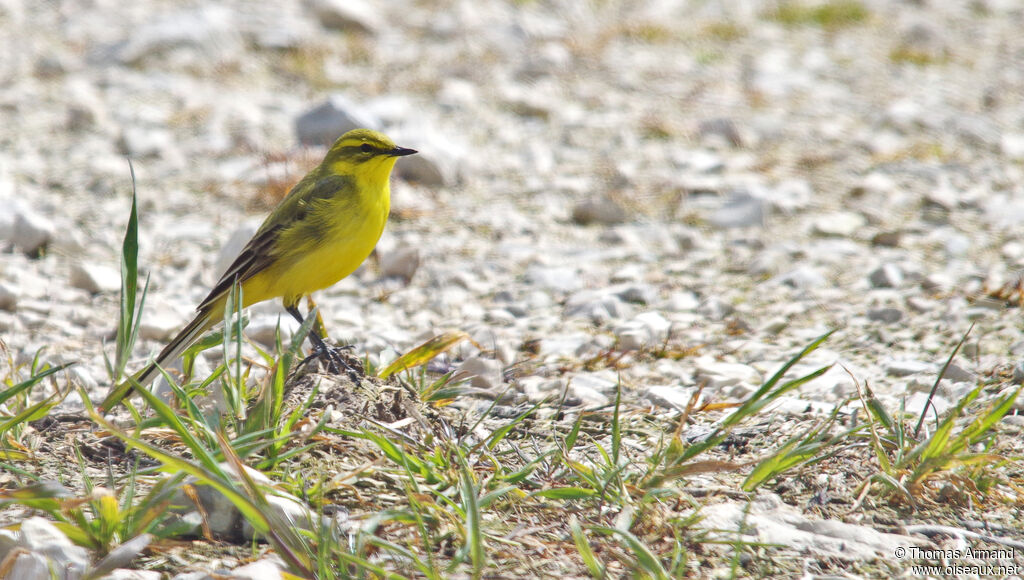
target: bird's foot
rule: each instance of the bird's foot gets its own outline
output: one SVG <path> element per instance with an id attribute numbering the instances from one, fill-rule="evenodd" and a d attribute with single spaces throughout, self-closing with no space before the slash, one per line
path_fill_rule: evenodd
<path id="1" fill-rule="evenodd" d="M 300 369 L 312 360 L 321 360 L 326 362 L 327 370 L 333 374 L 340 374 L 343 370 L 354 383 L 358 384 L 360 381 L 360 377 L 364 374 L 362 368 L 352 365 L 343 355 L 343 351 L 350 352 L 354 350 L 354 345 L 336 346 L 330 346 L 323 343 L 316 346 L 311 354 L 301 361 L 298 367 Z"/>

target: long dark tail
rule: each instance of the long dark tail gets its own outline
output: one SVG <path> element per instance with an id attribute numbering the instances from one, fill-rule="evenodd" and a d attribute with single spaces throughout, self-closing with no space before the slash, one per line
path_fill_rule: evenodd
<path id="1" fill-rule="evenodd" d="M 214 325 L 216 318 L 207 311 L 201 312 L 166 345 L 153 362 L 148 365 L 129 379 L 116 386 L 100 405 L 100 411 L 105 412 L 110 410 L 124 399 L 135 387 L 146 388 L 160 373 L 160 368 L 172 363 L 203 334 Z"/>

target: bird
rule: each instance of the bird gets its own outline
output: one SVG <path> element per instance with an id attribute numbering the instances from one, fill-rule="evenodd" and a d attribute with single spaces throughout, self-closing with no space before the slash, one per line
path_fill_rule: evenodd
<path id="1" fill-rule="evenodd" d="M 196 309 L 196 315 L 147 366 L 112 389 L 99 408 L 108 412 L 135 388 L 144 388 L 158 376 L 162 367 L 173 362 L 205 333 L 223 319 L 229 293 L 235 284 L 242 289 L 242 308 L 279 297 L 284 309 L 302 325 L 303 318 L 297 306 L 303 297 L 333 285 L 356 270 L 371 253 L 383 232 L 390 210 L 390 176 L 398 158 L 418 153 L 413 149 L 400 147 L 384 134 L 370 129 L 354 129 L 341 135 L 330 148 L 321 163 L 299 181 L 268 216 Z M 330 352 L 313 326 L 308 335 L 318 354 Z"/>

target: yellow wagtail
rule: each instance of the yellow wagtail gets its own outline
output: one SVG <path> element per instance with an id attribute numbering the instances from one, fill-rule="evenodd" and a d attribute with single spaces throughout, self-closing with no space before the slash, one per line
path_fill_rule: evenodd
<path id="1" fill-rule="evenodd" d="M 136 386 L 146 387 L 159 373 L 159 368 L 177 358 L 204 333 L 223 318 L 229 291 L 236 282 L 241 286 L 243 307 L 281 296 L 285 310 L 301 323 L 303 319 L 296 306 L 303 297 L 334 284 L 354 271 L 369 255 L 382 234 L 390 209 L 390 174 L 398 157 L 414 154 L 415 150 L 397 146 L 383 134 L 365 128 L 346 132 L 336 141 L 320 164 L 297 183 L 264 222 L 197 309 L 197 315 L 145 368 L 113 389 L 100 406 L 105 411 L 116 405 Z M 310 330 L 310 339 L 320 352 L 326 352 L 326 346 L 315 330 Z"/>

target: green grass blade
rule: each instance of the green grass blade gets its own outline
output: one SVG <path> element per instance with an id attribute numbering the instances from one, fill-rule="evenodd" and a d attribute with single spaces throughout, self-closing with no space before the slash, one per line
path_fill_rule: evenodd
<path id="1" fill-rule="evenodd" d="M 570 530 L 575 544 L 583 562 L 591 576 L 596 580 L 603 580 L 606 576 L 606 568 L 598 559 L 591 548 L 576 518 L 572 517 L 570 520 Z"/>
<path id="2" fill-rule="evenodd" d="M 378 373 L 378 378 L 385 379 L 398 372 L 421 365 L 448 350 L 461 341 L 470 337 L 463 331 L 450 331 L 434 337 L 412 349 L 398 358 Z"/>

